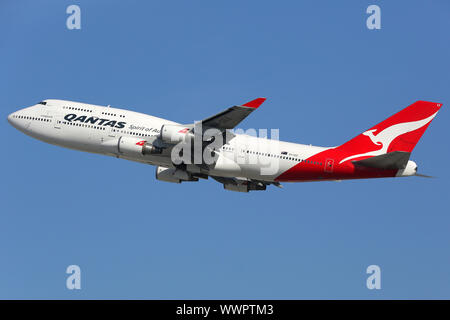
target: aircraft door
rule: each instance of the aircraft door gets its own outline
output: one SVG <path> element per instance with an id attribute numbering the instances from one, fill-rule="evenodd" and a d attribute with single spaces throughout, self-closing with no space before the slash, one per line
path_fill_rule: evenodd
<path id="1" fill-rule="evenodd" d="M 117 133 L 118 135 L 118 130 L 114 128 L 110 127 L 106 127 L 107 133 L 109 138 L 113 138 L 116 137 Z"/>
<path id="2" fill-rule="evenodd" d="M 334 172 L 333 171 L 334 165 L 334 160 L 332 159 L 326 159 L 325 164 L 324 171 L 330 173 Z"/>
<path id="3" fill-rule="evenodd" d="M 62 121 L 62 119 L 60 115 L 59 114 L 55 114 L 54 116 L 53 114 L 53 125 L 55 129 L 61 129 Z"/>
<path id="4" fill-rule="evenodd" d="M 242 165 L 246 163 L 246 155 L 244 147 L 240 146 L 238 146 L 237 145 L 236 149 L 239 149 L 235 151 L 237 151 L 237 163 Z"/>

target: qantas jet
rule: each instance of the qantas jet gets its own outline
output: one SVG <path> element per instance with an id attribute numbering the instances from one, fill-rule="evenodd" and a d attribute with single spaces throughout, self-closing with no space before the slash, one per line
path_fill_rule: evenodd
<path id="1" fill-rule="evenodd" d="M 440 103 L 418 101 L 341 145 L 333 147 L 322 147 L 285 142 L 259 137 L 254 134 L 238 134 L 235 127 L 264 102 L 266 98 L 258 98 L 245 104 L 234 106 L 204 120 L 189 124 L 181 124 L 160 118 L 127 110 L 70 101 L 49 99 L 10 114 L 8 120 L 12 126 L 32 137 L 51 144 L 82 151 L 107 155 L 156 166 L 156 179 L 176 183 L 212 178 L 222 184 L 226 190 L 245 192 L 252 190 L 265 190 L 268 185 L 281 186 L 281 182 L 327 181 L 334 180 L 390 177 L 419 176 L 416 163 L 409 160 L 411 152 L 441 107 Z"/>

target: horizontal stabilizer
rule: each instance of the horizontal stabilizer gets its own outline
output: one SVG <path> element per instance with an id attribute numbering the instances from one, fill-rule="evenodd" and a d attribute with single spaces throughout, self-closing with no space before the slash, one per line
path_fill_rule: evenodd
<path id="1" fill-rule="evenodd" d="M 383 169 L 405 169 L 410 157 L 410 152 L 398 151 L 394 151 L 388 153 L 377 156 L 372 157 L 357 161 L 351 161 L 355 166 L 359 166 L 372 168 Z"/>

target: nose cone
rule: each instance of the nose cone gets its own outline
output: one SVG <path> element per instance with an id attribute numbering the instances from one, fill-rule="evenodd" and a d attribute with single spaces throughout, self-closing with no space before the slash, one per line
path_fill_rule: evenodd
<path id="1" fill-rule="evenodd" d="M 19 129 L 20 129 L 19 126 L 18 120 L 15 115 L 15 113 L 12 113 L 8 115 L 8 121 L 14 128 Z"/>
<path id="2" fill-rule="evenodd" d="M 14 126 L 13 120 L 14 122 L 13 113 L 12 113 L 8 115 L 8 122 L 12 125 Z"/>

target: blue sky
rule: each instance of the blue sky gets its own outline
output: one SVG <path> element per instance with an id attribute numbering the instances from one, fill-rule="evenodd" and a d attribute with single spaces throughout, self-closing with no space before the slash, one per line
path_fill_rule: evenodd
<path id="1" fill-rule="evenodd" d="M 1 123 L 0 132 L 3 138 L 0 229 L 0 298 L 115 299 L 311 298 L 406 299 L 450 298 L 449 148 L 448 143 L 450 64 L 449 1 L 55 1 L 9 1 L 0 2 Z M 418 163 L 420 172 L 439 177 L 435 179 L 414 178 L 295 184 L 247 194 L 227 192 L 213 180 L 178 185 L 155 181 L 153 167 L 102 156 L 67 150 L 34 140 L 11 127 L 5 119 L 9 113 L 47 98 L 58 98 L 126 108 L 186 123 L 198 120 L 262 95 L 269 100 L 241 124 L 243 128 L 279 128 L 281 140 L 327 146 L 340 144 L 417 100 L 430 100 L 445 104 L 413 152 L 412 159 Z M 80 265 L 82 273 L 82 289 L 69 291 L 65 286 L 67 265 Z M 367 30 L 365 9 L 373 3 L 381 7 L 381 30 Z M 81 30 L 66 29 L 66 8 L 73 3 L 81 6 Z M 367 265 L 380 265 L 382 290 L 366 289 Z"/>

